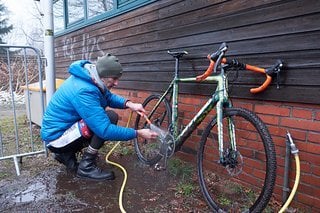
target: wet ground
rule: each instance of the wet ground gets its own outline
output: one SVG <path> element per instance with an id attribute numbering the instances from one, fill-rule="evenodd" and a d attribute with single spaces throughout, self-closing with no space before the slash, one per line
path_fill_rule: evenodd
<path id="1" fill-rule="evenodd" d="M 50 157 L 42 156 L 25 157 L 21 166 L 21 175 L 16 177 L 14 166 L 12 160 L 0 161 L 0 212 L 110 212 L 120 212 L 118 201 L 119 193 L 123 180 L 123 173 L 117 168 L 113 168 L 116 175 L 116 179 L 112 181 L 106 181 L 100 182 L 85 180 L 77 178 L 74 174 L 67 172 L 63 166 L 55 161 Z M 157 171 L 138 162 L 135 155 L 130 155 L 110 157 L 110 160 L 120 163 L 127 171 L 128 177 L 123 196 L 123 206 L 127 212 L 210 212 L 199 191 L 194 173 L 190 178 L 196 187 L 190 196 L 185 196 L 181 194 L 177 188 L 181 177 L 170 174 L 168 170 L 162 171 Z M 100 162 L 103 168 L 113 167 L 104 163 L 104 156 L 101 156 Z"/>
<path id="2" fill-rule="evenodd" d="M 99 164 L 104 168 L 112 168 L 116 176 L 116 180 L 100 182 L 79 179 L 73 173 L 67 172 L 64 166 L 53 160 L 52 155 L 47 156 L 39 155 L 24 157 L 20 166 L 21 175 L 17 177 L 15 169 L 13 159 L 3 160 L 0 161 L 0 212 L 113 212 L 120 212 L 119 205 L 119 194 L 123 181 L 123 174 L 121 169 L 105 164 L 105 156 L 110 149 L 101 152 Z M 123 206 L 127 212 L 210 212 L 201 194 L 196 177 L 196 170 L 189 178 L 189 182 L 195 187 L 190 195 L 185 195 L 180 191 L 178 186 L 181 182 L 181 177 L 178 175 L 172 175 L 168 170 L 162 171 L 157 171 L 139 162 L 134 154 L 121 155 L 117 154 L 110 157 L 110 160 L 114 161 L 122 165 L 127 171 L 128 177 L 123 196 Z M 11 105 L 2 104 L 8 102 L 1 93 L 0 100 L 0 115 L 1 119 L 9 116 L 13 116 L 13 111 Z M 16 116 L 25 115 L 25 104 L 16 104 Z"/>

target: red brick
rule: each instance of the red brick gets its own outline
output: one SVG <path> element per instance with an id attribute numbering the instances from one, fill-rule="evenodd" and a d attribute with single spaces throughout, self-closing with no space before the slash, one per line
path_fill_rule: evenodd
<path id="1" fill-rule="evenodd" d="M 272 136 L 274 135 L 276 136 L 285 137 L 285 136 L 287 132 L 288 131 L 284 128 L 278 126 L 270 125 L 268 127 L 269 131 Z"/>
<path id="2" fill-rule="evenodd" d="M 316 176 L 306 173 L 302 173 L 301 172 L 300 177 L 301 182 L 312 185 L 315 187 L 320 187 L 320 177 Z"/>
<path id="3" fill-rule="evenodd" d="M 191 96 L 187 97 L 179 97 L 179 103 L 183 103 L 187 104 L 196 105 L 196 106 L 200 105 L 201 101 L 200 103 L 200 99 L 197 99 Z"/>
<path id="4" fill-rule="evenodd" d="M 278 184 L 280 185 L 276 185 L 273 191 L 273 196 L 276 197 L 277 200 L 281 200 L 283 191 L 283 185 L 282 187 L 283 183 L 283 180 L 280 180 L 282 181 Z"/>
<path id="5" fill-rule="evenodd" d="M 278 156 L 283 156 L 286 154 L 284 154 L 285 152 L 285 148 L 283 147 L 276 147 L 275 149 L 277 157 Z"/>
<path id="6" fill-rule="evenodd" d="M 318 111 L 317 113 L 316 111 L 315 120 L 319 120 L 320 122 L 320 111 Z"/>
<path id="7" fill-rule="evenodd" d="M 311 164 L 320 165 L 320 159 L 319 154 L 315 154 L 303 152 L 304 151 L 299 151 L 300 162 L 301 161 L 303 161 L 311 163 Z"/>
<path id="8" fill-rule="evenodd" d="M 316 165 L 312 165 L 311 168 L 312 174 L 315 175 L 320 176 L 320 166 Z"/>
<path id="9" fill-rule="evenodd" d="M 180 104 L 179 107 L 179 111 L 182 112 L 192 112 L 190 113 L 194 114 L 195 109 L 194 105 L 182 104 Z"/>
<path id="10" fill-rule="evenodd" d="M 251 103 L 237 102 L 235 103 L 234 104 L 235 107 L 243 108 L 253 111 L 253 104 Z"/>
<path id="11" fill-rule="evenodd" d="M 314 208 L 318 208 L 316 209 L 320 210 L 320 201 L 319 197 L 315 197 L 314 195 L 307 195 L 298 191 L 296 195 L 295 201 L 296 200 L 297 200 L 302 203 L 307 205 L 308 206 L 312 206 Z"/>
<path id="12" fill-rule="evenodd" d="M 276 158 L 277 162 L 277 166 L 279 167 L 277 167 L 279 170 L 283 168 L 285 163 L 285 159 L 283 155 L 283 157 L 277 156 L 277 160 Z M 281 173 L 281 175 L 284 173 L 282 172 L 283 170 L 279 173 Z M 279 172 L 278 170 L 277 172 Z"/>
<path id="13" fill-rule="evenodd" d="M 248 183 L 249 183 L 254 186 L 260 186 L 261 182 L 260 184 L 261 180 L 260 182 L 259 179 L 253 176 L 248 174 L 249 173 L 242 173 L 241 175 L 241 179 Z"/>
<path id="14" fill-rule="evenodd" d="M 255 112 L 263 114 L 275 115 L 282 116 L 289 116 L 290 112 L 290 108 L 281 107 L 270 105 L 255 105 Z"/>
<path id="15" fill-rule="evenodd" d="M 308 142 L 312 142 L 319 143 L 320 145 L 320 132 L 309 132 L 308 135 Z"/>
<path id="16" fill-rule="evenodd" d="M 267 124 L 278 125 L 279 123 L 279 118 L 278 116 L 266 115 L 259 114 L 258 116 L 262 119 L 261 120 Z"/>
<path id="17" fill-rule="evenodd" d="M 312 169 L 310 163 L 308 162 L 300 161 L 300 166 L 301 172 L 308 173 L 312 173 Z M 294 164 L 294 168 L 295 166 L 295 158 L 292 157 L 292 161 Z"/>
<path id="18" fill-rule="evenodd" d="M 286 139 L 284 137 L 272 136 L 273 143 L 277 146 L 282 147 L 280 148 L 285 148 L 286 144 L 285 141 Z M 286 149 L 282 149 L 280 150 L 284 150 Z"/>
<path id="19" fill-rule="evenodd" d="M 282 103 L 282 105 L 283 105 L 295 108 L 310 109 L 316 110 L 320 110 L 320 105 L 312 104 L 295 103 Z"/>
<path id="20" fill-rule="evenodd" d="M 292 116 L 297 118 L 312 119 L 312 114 L 314 113 L 310 110 L 298 109 L 293 109 L 292 112 Z"/>
<path id="21" fill-rule="evenodd" d="M 306 151 L 310 153 L 319 154 L 320 152 L 320 144 L 311 143 L 307 143 L 307 149 Z"/>
<path id="22" fill-rule="evenodd" d="M 307 120 L 301 119 L 292 118 L 288 118 L 282 117 L 280 121 L 280 125 L 283 126 L 287 127 L 291 127 L 295 129 L 304 129 L 314 131 L 319 131 L 320 129 L 320 122 Z"/>
<path id="23" fill-rule="evenodd" d="M 298 189 L 296 190 L 300 190 L 299 191 L 304 193 L 305 194 L 309 195 L 314 196 L 316 192 L 315 189 L 315 187 L 314 186 L 301 183 L 298 185 Z M 290 187 L 292 190 L 293 185 L 291 185 Z"/>

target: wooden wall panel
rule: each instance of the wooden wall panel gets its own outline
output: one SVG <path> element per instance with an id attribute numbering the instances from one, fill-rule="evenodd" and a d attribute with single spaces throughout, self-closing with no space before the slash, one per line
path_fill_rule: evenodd
<path id="1" fill-rule="evenodd" d="M 320 103 L 320 23 L 320 1 L 316 0 L 267 0 L 263 1 L 245 0 L 241 1 L 235 0 L 191 0 L 187 1 L 175 0 L 161 0 L 133 11 L 59 37 L 55 38 L 57 77 L 67 77 L 67 68 L 74 60 L 87 59 L 94 61 L 97 57 L 109 52 L 118 56 L 124 68 L 125 73 L 121 79 L 119 87 L 126 89 L 137 89 L 153 91 L 161 91 L 168 84 L 173 73 L 174 63 L 171 57 L 167 54 L 167 50 L 185 50 L 190 53 L 181 62 L 181 76 L 195 76 L 205 70 L 208 63 L 206 55 L 218 48 L 221 42 L 226 41 L 229 46 L 228 57 L 234 57 L 246 63 L 265 67 L 270 66 L 278 59 L 282 59 L 285 63 L 286 68 L 280 77 L 280 89 L 276 89 L 275 80 L 268 90 L 258 95 L 249 94 L 249 88 L 258 86 L 264 79 L 262 75 L 245 71 L 240 71 L 239 76 L 233 84 L 234 89 L 231 95 L 237 97 L 253 99 L 310 103 Z M 215 85 L 205 84 L 189 84 L 182 87 L 182 93 L 209 95 L 210 88 Z"/>

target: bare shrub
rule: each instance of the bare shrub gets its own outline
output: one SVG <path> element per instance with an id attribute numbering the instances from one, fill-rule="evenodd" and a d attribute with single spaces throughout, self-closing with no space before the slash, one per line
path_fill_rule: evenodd
<path id="1" fill-rule="evenodd" d="M 8 59 L 4 57 L 0 57 L 0 91 L 10 91 L 10 83 L 12 88 L 17 94 L 22 94 L 23 90 L 21 86 L 39 81 L 39 66 L 36 56 L 32 56 L 14 55 L 10 57 L 10 62 L 8 62 Z"/>

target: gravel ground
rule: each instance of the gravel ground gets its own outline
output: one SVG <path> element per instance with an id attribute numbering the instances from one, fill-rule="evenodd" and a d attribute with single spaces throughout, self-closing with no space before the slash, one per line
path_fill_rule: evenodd
<path id="1" fill-rule="evenodd" d="M 3 107 L 8 107 L 10 106 L 11 108 L 12 102 L 12 97 L 10 93 L 5 91 L 0 91 L 0 106 L 2 107 L 5 106 Z M 24 95 L 20 95 L 15 93 L 14 94 L 15 103 L 19 105 L 23 105 L 25 102 Z"/>

